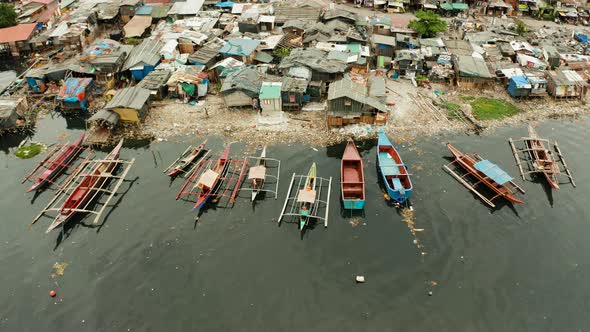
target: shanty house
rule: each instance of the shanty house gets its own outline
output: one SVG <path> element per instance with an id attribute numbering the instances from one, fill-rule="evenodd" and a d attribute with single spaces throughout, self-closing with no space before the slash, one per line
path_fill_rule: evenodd
<path id="1" fill-rule="evenodd" d="M 560 61 L 561 61 L 559 52 L 555 46 L 549 45 L 545 45 L 547 46 L 543 46 L 543 50 L 544 60 L 548 62 L 551 67 L 552 68 L 556 68 L 560 66 Z"/>
<path id="2" fill-rule="evenodd" d="M 202 66 L 196 66 L 182 65 L 171 75 L 167 82 L 168 90 L 169 95 L 180 98 L 192 98 L 205 97 L 208 90 L 208 77 L 207 73 L 202 71 L 204 67 Z"/>
<path id="3" fill-rule="evenodd" d="M 92 78 L 82 78 L 68 77 L 61 88 L 56 100 L 60 101 L 64 111 L 73 111 L 80 110 L 87 111 L 88 104 L 89 88 L 93 80 Z"/>
<path id="4" fill-rule="evenodd" d="M 138 13 L 140 12 L 139 9 L 135 16 L 128 21 L 123 28 L 126 38 L 136 37 L 140 37 L 144 35 L 147 29 L 151 26 L 152 22 L 152 17 L 149 15 L 139 15 Z"/>
<path id="5" fill-rule="evenodd" d="M 5 131 L 15 129 L 19 125 L 19 121 L 28 110 L 27 98 L 23 97 L 0 97 L 0 134 Z"/>
<path id="6" fill-rule="evenodd" d="M 343 79 L 330 84 L 328 92 L 328 100 L 327 121 L 328 127 L 341 126 L 358 123 L 377 124 L 383 124 L 387 123 L 388 113 L 387 105 L 375 98 L 368 96 L 367 89 L 364 85 L 354 82 L 348 79 Z"/>
<path id="7" fill-rule="evenodd" d="M 106 81 L 109 76 L 119 72 L 133 48 L 131 45 L 122 45 L 118 42 L 109 39 L 105 39 L 96 43 L 87 49 L 80 58 L 80 62 L 85 62 L 95 69 L 97 78 L 101 80 Z"/>
<path id="8" fill-rule="evenodd" d="M 195 65 L 202 65 L 210 69 L 212 65 L 216 63 L 216 57 L 218 56 L 219 52 L 225 43 L 222 39 L 216 38 L 206 43 L 198 50 L 192 54 L 188 58 L 189 62 Z"/>
<path id="9" fill-rule="evenodd" d="M 110 110 L 100 109 L 86 121 L 87 129 L 87 134 L 84 142 L 87 144 L 106 144 L 111 136 L 112 132 L 117 126 L 119 124 L 120 118 L 119 114 Z"/>
<path id="10" fill-rule="evenodd" d="M 282 82 L 263 82 L 260 89 L 259 98 L 260 106 L 263 113 L 274 112 L 278 112 L 282 111 L 282 107 L 281 90 Z"/>
<path id="11" fill-rule="evenodd" d="M 302 107 L 304 100 L 304 96 L 308 87 L 309 81 L 308 79 L 295 78 L 286 76 L 282 79 L 281 91 L 282 107 L 284 111 L 300 111 Z"/>
<path id="12" fill-rule="evenodd" d="M 119 8 L 119 12 L 121 19 L 123 23 L 127 23 L 135 14 L 136 10 L 142 6 L 142 0 L 124 0 L 120 3 Z"/>
<path id="13" fill-rule="evenodd" d="M 514 76 L 510 78 L 507 90 L 509 94 L 513 97 L 526 97 L 530 94 L 532 87 L 528 80 L 526 76 L 522 75 L 520 76 Z"/>
<path id="14" fill-rule="evenodd" d="M 139 124 L 140 120 L 144 118 L 147 112 L 149 106 L 148 104 L 151 92 L 148 90 L 137 86 L 135 87 L 130 87 L 119 90 L 107 104 L 104 108 L 118 114 L 121 121 L 135 123 Z"/>
<path id="15" fill-rule="evenodd" d="M 28 42 L 33 35 L 34 31 L 35 31 L 36 23 L 29 23 L 27 24 L 18 24 L 18 25 L 0 29 L 0 52 L 10 52 L 14 56 L 19 56 L 23 53 L 26 53 L 30 51 L 31 47 Z"/>
<path id="16" fill-rule="evenodd" d="M 572 70 L 559 70 L 547 71 L 547 89 L 549 94 L 555 98 L 578 98 L 582 99 L 586 94 L 589 86 L 585 78 L 578 73 Z"/>
<path id="17" fill-rule="evenodd" d="M 259 40 L 250 39 L 242 38 L 231 38 L 222 47 L 219 52 L 222 56 L 227 57 L 232 57 L 249 64 L 253 62 L 257 48 L 260 44 Z"/>
<path id="18" fill-rule="evenodd" d="M 260 89 L 262 84 L 260 74 L 254 69 L 248 66 L 244 66 L 229 74 L 224 80 L 220 91 L 227 106 L 232 107 L 252 106 L 254 99 L 259 98 Z"/>
<path id="19" fill-rule="evenodd" d="M 371 38 L 374 50 L 374 56 L 383 56 L 392 59 L 395 57 L 395 52 L 396 38 L 394 37 L 382 35 L 374 34 Z"/>
<path id="20" fill-rule="evenodd" d="M 137 86 L 138 87 L 150 90 L 151 95 L 156 99 L 160 100 L 164 98 L 167 94 L 167 83 L 172 73 L 168 70 L 155 70 L 151 72 L 138 83 Z"/>
<path id="21" fill-rule="evenodd" d="M 133 79 L 139 81 L 145 77 L 149 72 L 153 71 L 155 67 L 160 61 L 160 51 L 163 46 L 163 42 L 153 39 L 144 39 L 141 44 L 134 47 L 126 61 L 123 67 L 123 70 L 128 70 L 131 72 Z"/>
<path id="22" fill-rule="evenodd" d="M 417 50 L 404 50 L 398 51 L 395 60 L 395 67 L 401 76 L 402 75 L 415 76 L 416 74 L 420 74 L 424 73 L 425 64 L 424 57 L 418 48 Z"/>
<path id="23" fill-rule="evenodd" d="M 331 82 L 340 79 L 348 68 L 347 63 L 336 59 L 332 60 L 328 59 L 328 53 L 324 51 L 314 48 L 310 48 L 306 49 L 293 49 L 289 56 L 285 57 L 278 66 L 279 70 L 285 72 L 294 67 L 306 67 L 310 69 L 312 73 L 311 81 Z"/>
<path id="24" fill-rule="evenodd" d="M 494 77 L 489 70 L 484 59 L 471 56 L 460 55 L 452 57 L 455 70 L 455 75 L 457 86 L 462 89 L 481 89 L 492 86 L 494 83 Z"/>

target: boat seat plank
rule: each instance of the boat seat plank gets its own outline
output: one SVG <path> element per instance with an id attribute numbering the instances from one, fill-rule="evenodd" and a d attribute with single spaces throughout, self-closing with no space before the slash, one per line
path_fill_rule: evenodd
<path id="1" fill-rule="evenodd" d="M 392 180 L 392 184 L 394 189 L 395 190 L 403 194 L 405 193 L 405 189 L 402 184 L 399 178 L 394 178 L 390 180 Z"/>
<path id="2" fill-rule="evenodd" d="M 315 203 L 316 194 L 316 190 L 300 189 L 297 198 L 297 202 L 304 203 Z"/>
<path id="3" fill-rule="evenodd" d="M 203 174 L 201 176 L 198 182 L 199 187 L 203 186 L 209 188 L 213 187 L 213 186 L 216 182 L 220 174 L 210 169 Z"/>
<path id="4" fill-rule="evenodd" d="M 266 175 L 266 167 L 261 165 L 259 166 L 255 166 L 251 167 L 249 171 L 248 178 L 249 180 L 254 179 L 264 179 Z"/>

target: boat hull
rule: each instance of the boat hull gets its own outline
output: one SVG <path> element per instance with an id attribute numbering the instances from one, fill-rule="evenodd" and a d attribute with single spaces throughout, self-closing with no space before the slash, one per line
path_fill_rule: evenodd
<path id="1" fill-rule="evenodd" d="M 67 147 L 65 151 L 52 161 L 48 168 L 41 174 L 35 179 L 35 183 L 26 191 L 29 192 L 41 189 L 47 184 L 59 175 L 65 169 L 65 165 L 69 165 L 77 156 L 80 152 L 79 146 L 82 142 L 84 138 L 85 134 L 83 133 L 73 144 Z"/>
<path id="2" fill-rule="evenodd" d="M 410 198 L 413 188 L 407 168 L 403 162 L 400 155 L 390 142 L 383 132 L 379 132 L 377 160 L 378 169 L 385 186 L 387 194 L 391 200 L 401 204 L 405 203 Z"/>
<path id="3" fill-rule="evenodd" d="M 524 204 L 524 201 L 517 198 L 510 192 L 504 187 L 499 187 L 502 189 L 498 189 L 495 184 L 489 181 L 486 176 L 476 169 L 475 169 L 474 165 L 476 161 L 472 155 L 468 155 L 464 154 L 458 150 L 450 144 L 447 144 L 448 149 L 450 150 L 454 157 L 457 164 L 461 166 L 464 170 L 472 175 L 476 178 L 483 184 L 491 190 L 508 201 L 515 204 Z"/>
<path id="4" fill-rule="evenodd" d="M 343 205 L 345 209 L 356 210 L 364 209 L 365 203 L 365 201 L 363 200 L 350 200 L 347 199 L 343 200 Z"/>

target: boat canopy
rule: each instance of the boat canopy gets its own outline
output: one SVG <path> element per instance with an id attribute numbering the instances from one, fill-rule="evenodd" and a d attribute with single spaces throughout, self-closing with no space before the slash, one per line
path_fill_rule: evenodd
<path id="1" fill-rule="evenodd" d="M 478 162 L 474 165 L 476 169 L 492 179 L 492 180 L 500 185 L 502 185 L 514 179 L 504 171 L 498 166 L 488 160 L 483 160 Z"/>

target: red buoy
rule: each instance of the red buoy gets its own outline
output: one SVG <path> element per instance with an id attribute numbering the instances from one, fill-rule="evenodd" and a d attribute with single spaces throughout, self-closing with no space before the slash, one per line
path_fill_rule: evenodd
<path id="1" fill-rule="evenodd" d="M 49 294 L 51 297 L 55 297 L 57 293 L 56 292 L 55 290 L 51 290 Z"/>

